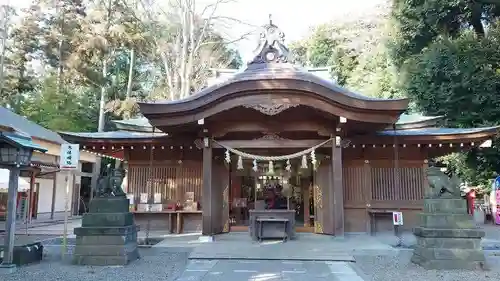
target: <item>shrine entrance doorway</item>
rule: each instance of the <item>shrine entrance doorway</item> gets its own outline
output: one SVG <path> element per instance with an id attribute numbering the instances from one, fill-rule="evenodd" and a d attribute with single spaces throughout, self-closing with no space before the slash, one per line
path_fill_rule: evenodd
<path id="1" fill-rule="evenodd" d="M 229 231 L 235 232 L 244 231 L 248 231 L 249 221 L 249 211 L 255 209 L 259 210 L 270 209 L 286 209 L 295 211 L 295 227 L 297 232 L 314 232 L 314 216 L 315 212 L 313 190 L 314 171 L 311 167 L 299 169 L 291 169 L 288 171 L 285 166 L 278 163 L 274 164 L 273 173 L 269 172 L 269 166 L 267 163 L 259 164 L 258 172 L 252 171 L 252 164 L 244 165 L 250 168 L 231 171 L 229 202 L 229 213 L 230 227 Z"/>

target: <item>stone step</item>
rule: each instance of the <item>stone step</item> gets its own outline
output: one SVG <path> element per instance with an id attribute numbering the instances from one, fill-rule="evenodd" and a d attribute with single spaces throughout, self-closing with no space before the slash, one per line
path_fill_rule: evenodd
<path id="1" fill-rule="evenodd" d="M 122 245 L 76 245 L 74 250 L 74 254 L 84 256 L 126 256 L 135 251 L 137 251 L 137 243 L 129 243 Z"/>
<path id="2" fill-rule="evenodd" d="M 461 249 L 480 250 L 482 249 L 481 244 L 481 238 L 453 238 L 431 237 L 417 237 L 417 242 L 416 247 L 433 248 L 455 249 L 456 248 Z"/>
<path id="3" fill-rule="evenodd" d="M 425 202 L 423 211 L 426 213 L 441 214 L 439 213 L 446 214 L 467 214 L 466 200 L 462 199 L 426 199 Z"/>
<path id="4" fill-rule="evenodd" d="M 457 228 L 461 229 L 466 228 L 466 229 L 475 228 L 475 224 L 471 216 L 467 214 L 444 214 L 424 213 L 419 214 L 420 226 L 430 228 L 448 228 L 450 229 Z"/>
<path id="5" fill-rule="evenodd" d="M 109 236 L 104 235 L 100 236 L 80 236 L 76 237 L 76 245 L 122 245 L 131 242 L 136 242 L 137 240 L 137 233 L 135 232 L 136 233 L 131 233 L 127 235 Z"/>
<path id="6" fill-rule="evenodd" d="M 121 236 L 132 235 L 136 235 L 140 228 L 136 225 L 128 225 L 130 226 L 110 227 L 79 227 L 74 229 L 74 234 L 78 236 Z"/>
<path id="7" fill-rule="evenodd" d="M 82 227 L 90 227 L 92 226 L 97 227 L 102 226 L 111 227 L 128 226 L 134 224 L 134 218 L 133 214 L 128 212 L 129 213 L 88 213 L 83 216 L 82 223 Z"/>
<path id="8" fill-rule="evenodd" d="M 460 260 L 467 261 L 484 261 L 485 257 L 484 252 L 480 249 L 456 249 L 458 248 L 453 249 L 437 248 L 422 248 L 418 247 L 414 249 L 414 255 L 420 256 L 424 259 L 429 260 L 455 260 L 462 261 Z"/>
<path id="9" fill-rule="evenodd" d="M 139 259 L 139 255 L 138 251 L 133 252 L 128 255 L 122 256 L 93 256 L 77 255 L 73 255 L 73 263 L 79 265 L 102 266 L 107 266 L 126 265 L 132 261 Z"/>
<path id="10" fill-rule="evenodd" d="M 454 229 L 434 228 L 418 227 L 414 227 L 414 235 L 418 237 L 430 237 L 453 238 L 481 238 L 485 236 L 485 232 L 482 229 L 475 227 L 467 229 Z"/>
<path id="11" fill-rule="evenodd" d="M 90 201 L 89 208 L 89 213 L 129 213 L 129 200 L 125 197 L 96 197 Z"/>

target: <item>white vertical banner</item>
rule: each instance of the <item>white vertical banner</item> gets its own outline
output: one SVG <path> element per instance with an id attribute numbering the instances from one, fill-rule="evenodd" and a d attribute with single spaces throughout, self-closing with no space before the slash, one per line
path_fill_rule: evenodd
<path id="1" fill-rule="evenodd" d="M 79 144 L 61 144 L 60 159 L 59 165 L 61 170 L 65 170 L 67 173 L 65 177 L 66 186 L 65 193 L 64 219 L 63 243 L 62 252 L 62 259 L 65 260 L 67 252 L 67 240 L 68 222 L 69 200 L 70 187 L 73 177 L 72 178 L 73 172 L 79 168 L 80 153 L 79 148 Z"/>
<path id="2" fill-rule="evenodd" d="M 60 161 L 59 165 L 61 170 L 74 170 L 78 169 L 79 159 L 80 157 L 79 144 L 61 144 Z"/>

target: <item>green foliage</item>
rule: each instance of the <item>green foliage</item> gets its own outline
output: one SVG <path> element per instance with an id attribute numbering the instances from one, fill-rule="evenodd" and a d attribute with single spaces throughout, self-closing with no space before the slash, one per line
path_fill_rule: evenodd
<path id="1" fill-rule="evenodd" d="M 97 114 L 98 108 L 94 106 L 97 102 L 96 98 L 84 88 L 71 89 L 71 91 L 65 88 L 59 94 L 57 90 L 57 82 L 56 76 L 52 75 L 45 79 L 41 85 L 23 102 L 20 112 L 26 117 L 36 123 L 49 129 L 56 131 L 94 131 L 97 123 Z"/>
<path id="2" fill-rule="evenodd" d="M 338 84 L 365 95 L 382 98 L 400 98 L 405 95 L 398 89 L 398 72 L 385 45 L 389 35 L 388 17 L 383 11 L 375 13 L 375 18 L 365 18 L 350 20 L 345 23 L 336 23 L 321 25 L 313 29 L 312 34 L 305 40 L 292 43 L 291 48 L 294 55 L 293 62 L 300 65 L 316 67 L 328 66 L 332 67 L 332 74 Z"/>
<path id="3" fill-rule="evenodd" d="M 34 0 L 31 6 L 21 13 L 20 23 L 10 25 L 3 64 L 4 74 L 1 80 L 0 105 L 7 106 L 43 125 L 55 130 L 87 131 L 97 127 L 96 119 L 99 112 L 101 88 L 105 91 L 104 99 L 106 118 L 131 118 L 138 114 L 137 101 L 170 98 L 169 91 L 175 92 L 178 82 L 190 80 L 187 94 L 198 90 L 210 75 L 209 67 L 239 67 L 242 63 L 239 53 L 229 48 L 227 42 L 214 29 L 212 23 L 203 28 L 206 19 L 185 10 L 186 15 L 196 17 L 195 36 L 205 32 L 197 52 L 193 56 L 193 68 L 184 71 L 188 79 L 181 77 L 181 66 L 186 67 L 190 49 L 179 45 L 186 33 L 190 31 L 190 26 L 181 26 L 177 16 L 169 17 L 174 10 L 166 12 L 148 4 L 156 1 L 103 0 L 95 1 L 69 0 Z M 180 60 L 180 49 L 188 51 L 184 53 L 185 61 Z M 194 1 L 183 0 L 178 3 L 194 5 Z M 130 51 L 134 49 L 135 59 L 131 59 Z"/>
<path id="4" fill-rule="evenodd" d="M 348 88 L 358 92 L 368 94 L 374 97 L 390 99 L 395 98 L 402 98 L 404 96 L 398 87 L 398 78 L 399 74 L 396 67 L 393 64 L 389 56 L 386 48 L 383 45 L 379 47 L 364 53 L 358 58 L 359 63 L 353 71 L 346 84 Z"/>
<path id="5" fill-rule="evenodd" d="M 358 63 L 357 59 L 360 52 L 352 47 L 353 38 L 343 37 L 335 37 L 332 35 L 340 29 L 345 30 L 349 26 L 320 25 L 314 29 L 310 37 L 301 42 L 295 42 L 291 44 L 291 50 L 294 54 L 294 62 L 305 66 L 314 67 L 321 67 L 328 66 L 332 67 L 332 77 L 334 77 L 339 85 L 345 85 L 349 76 Z"/>
<path id="6" fill-rule="evenodd" d="M 405 74 L 403 82 L 403 90 L 410 96 L 418 101 L 418 108 L 423 112 L 430 115 L 446 115 L 449 126 L 470 127 L 495 124 L 500 118 L 500 111 L 498 107 L 500 100 L 496 93 L 500 90 L 500 49 L 496 38 L 488 37 L 483 39 L 479 39 L 468 33 L 456 39 L 441 38 L 422 51 L 420 55 L 412 57 L 405 69 Z"/>
<path id="7" fill-rule="evenodd" d="M 400 85 L 401 91 L 415 102 L 417 110 L 427 115 L 444 115 L 446 125 L 453 127 L 474 127 L 498 125 L 500 118 L 500 98 L 498 94 L 500 87 L 500 29 L 496 23 L 500 15 L 500 5 L 499 1 L 481 0 L 476 1 L 456 0 L 431 0 L 427 1 L 407 0 L 394 0 L 392 15 L 395 31 L 390 44 L 390 55 L 401 74 Z M 500 172 L 499 141 L 494 141 L 493 148 L 476 149 L 464 154 L 453 154 L 439 159 L 472 185 L 488 186 L 492 177 Z"/>
<path id="8" fill-rule="evenodd" d="M 402 66 L 407 59 L 416 54 L 433 42 L 437 38 L 442 35 L 452 37 L 460 36 L 464 30 L 472 29 L 476 35 L 481 37 L 485 35 L 486 26 L 495 23 L 500 15 L 500 2 L 493 0 L 478 0 L 474 1 L 466 0 L 393 0 L 392 16 L 393 24 L 398 31 L 394 36 L 391 46 L 393 59 L 398 66 Z"/>

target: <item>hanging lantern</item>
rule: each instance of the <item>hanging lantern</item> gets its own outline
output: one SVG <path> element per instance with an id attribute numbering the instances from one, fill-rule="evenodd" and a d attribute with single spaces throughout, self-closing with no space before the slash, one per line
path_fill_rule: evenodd
<path id="1" fill-rule="evenodd" d="M 311 162 L 314 170 L 315 168 L 316 170 L 316 165 L 317 161 L 314 149 L 312 152 L 311 150 Z"/>
<path id="2" fill-rule="evenodd" d="M 225 153 L 225 160 L 228 164 L 229 163 L 231 162 L 231 158 L 229 150 L 226 150 Z"/>
<path id="3" fill-rule="evenodd" d="M 286 164 L 286 169 L 287 171 L 291 171 L 291 164 L 289 159 L 287 159 Z"/>
<path id="4" fill-rule="evenodd" d="M 258 168 L 257 161 L 255 158 L 253 161 L 253 165 L 252 169 L 254 172 L 258 172 Z"/>
<path id="5" fill-rule="evenodd" d="M 269 161 L 269 172 L 270 174 L 274 174 L 274 168 L 273 161 Z"/>
<path id="6" fill-rule="evenodd" d="M 307 169 L 308 167 L 307 160 L 307 156 L 305 155 L 302 156 L 301 168 L 303 169 Z"/>
<path id="7" fill-rule="evenodd" d="M 237 168 L 239 170 L 243 170 L 243 164 L 242 157 L 240 156 L 238 157 Z"/>

